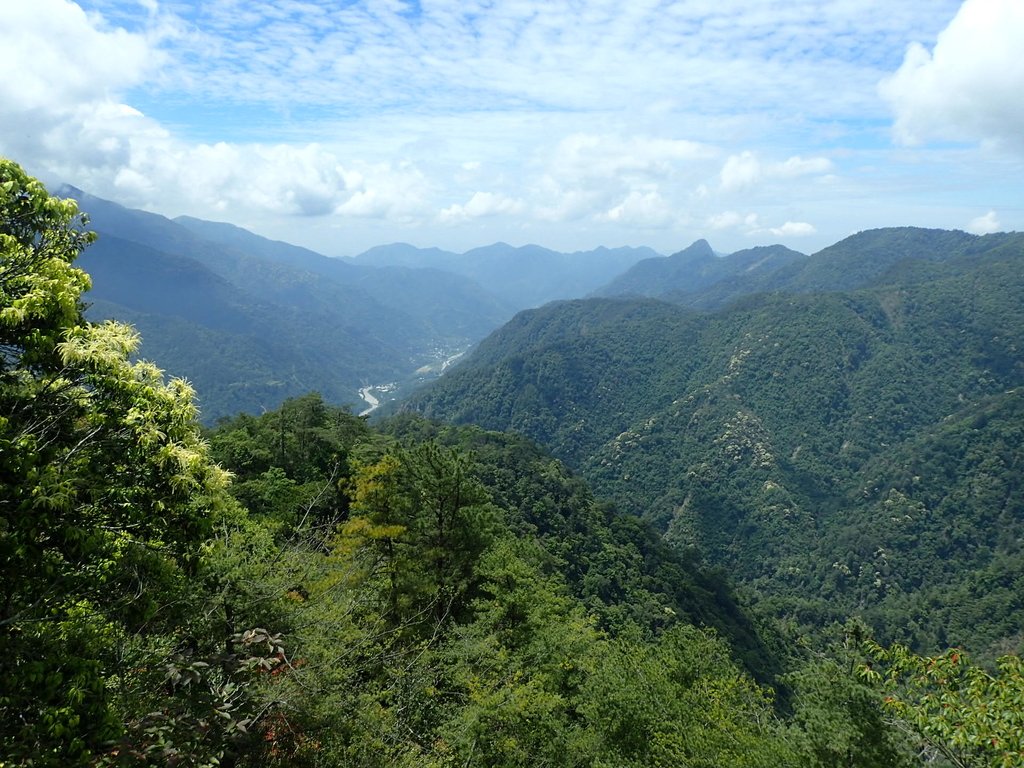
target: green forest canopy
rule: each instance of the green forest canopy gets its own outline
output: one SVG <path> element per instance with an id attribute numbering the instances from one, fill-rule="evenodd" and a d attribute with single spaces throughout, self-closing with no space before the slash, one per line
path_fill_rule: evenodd
<path id="1" fill-rule="evenodd" d="M 697 548 L 708 563 L 726 569 L 763 615 L 775 616 L 806 636 L 856 613 L 880 636 L 931 654 L 957 644 L 989 657 L 1020 648 L 1024 611 L 1024 510 L 1021 495 L 1024 320 L 1024 235 L 949 238 L 943 232 L 893 230 L 856 237 L 872 249 L 878 283 L 853 292 L 763 294 L 706 315 L 654 300 L 589 300 L 555 304 L 517 316 L 449 374 L 411 399 L 407 407 L 436 419 L 520 432 L 540 442 L 584 477 L 599 495 L 652 523 L 678 548 Z M 952 238 L 959 250 L 909 257 L 906 249 L 930 242 L 937 249 Z M 848 263 L 852 245 L 832 253 Z M 887 271 L 881 269 L 887 241 L 891 246 Z"/>
<path id="2" fill-rule="evenodd" d="M 663 550 L 640 521 L 600 504 L 563 466 L 526 441 L 475 429 L 454 430 L 407 418 L 381 432 L 312 394 L 258 417 L 241 416 L 202 436 L 188 385 L 130 357 L 138 338 L 126 326 L 85 322 L 80 297 L 89 280 L 72 262 L 92 238 L 74 203 L 55 199 L 12 162 L 0 160 L 0 589 L 0 765 L 330 766 L 455 765 L 910 766 L 919 750 L 958 765 L 1020 765 L 1019 712 L 1020 668 L 1009 659 L 995 676 L 970 667 L 968 685 L 952 690 L 927 659 L 869 645 L 876 666 L 866 667 L 855 627 L 831 656 L 770 653 L 720 582 Z M 752 668 L 788 691 L 785 707 L 746 670 Z M 936 693 L 956 699 L 958 721 L 927 703 Z M 765 654 L 794 670 L 778 678 Z"/>

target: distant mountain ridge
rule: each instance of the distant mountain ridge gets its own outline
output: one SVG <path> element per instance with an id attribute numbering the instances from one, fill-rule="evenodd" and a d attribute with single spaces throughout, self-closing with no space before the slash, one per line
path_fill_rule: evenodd
<path id="1" fill-rule="evenodd" d="M 275 407 L 286 398 L 316 389 L 334 403 L 358 403 L 360 386 L 408 378 L 415 369 L 465 348 L 507 319 L 514 310 L 464 277 L 433 270 L 377 269 L 361 267 L 290 245 L 261 238 L 236 227 L 190 219 L 177 222 L 152 213 L 130 209 L 65 186 L 58 194 L 76 198 L 100 239 L 80 257 L 79 264 L 94 277 L 89 317 L 112 317 L 133 322 L 143 334 L 142 355 L 159 359 L 171 374 L 187 377 L 196 387 L 206 421 L 243 411 L 256 412 Z"/>
<path id="2" fill-rule="evenodd" d="M 413 315 L 415 322 L 424 324 L 430 332 L 441 337 L 454 333 L 472 341 L 479 339 L 514 313 L 520 307 L 507 303 L 472 280 L 439 268 L 396 266 L 368 266 L 353 263 L 349 260 L 328 257 L 310 250 L 279 241 L 269 240 L 234 225 L 207 221 L 190 217 L 178 217 L 175 221 L 196 234 L 209 240 L 281 264 L 342 283 L 349 289 L 359 291 L 380 303 L 390 312 Z"/>
<path id="3" fill-rule="evenodd" d="M 317 389 L 331 402 L 356 405 L 368 385 L 414 381 L 448 362 L 524 307 L 536 306 L 553 298 L 583 295 L 636 261 L 655 254 L 653 250 L 625 248 L 563 254 L 536 246 L 517 248 L 501 243 L 460 254 L 400 245 L 377 248 L 356 259 L 330 258 L 305 248 L 264 238 L 233 225 L 184 216 L 173 220 L 146 211 L 132 210 L 66 185 L 57 193 L 77 200 L 101 238 L 78 262 L 94 277 L 88 316 L 94 319 L 112 317 L 134 323 L 144 337 L 140 355 L 159 359 L 171 374 L 187 377 L 197 389 L 204 419 L 209 422 L 241 411 L 258 412 L 276 407 L 284 399 Z"/>
<path id="4" fill-rule="evenodd" d="M 561 253 L 536 245 L 514 246 L 500 242 L 459 254 L 434 248 L 422 249 L 403 243 L 375 247 L 353 258 L 351 263 L 384 266 L 429 266 L 459 274 L 471 279 L 519 309 L 539 306 L 550 301 L 585 296 L 637 262 L 657 255 L 652 249 L 627 247 L 610 249 L 603 247 L 587 251 Z"/>
<path id="5" fill-rule="evenodd" d="M 700 239 L 681 251 L 667 257 L 651 258 L 639 262 L 627 271 L 593 293 L 594 296 L 642 296 L 656 298 L 668 298 L 679 301 L 686 297 L 700 292 L 722 281 L 747 277 L 753 273 L 764 274 L 791 263 L 806 259 L 806 255 L 781 245 L 761 246 L 725 255 L 718 255 L 706 240 Z"/>
<path id="6" fill-rule="evenodd" d="M 905 262 L 943 262 L 980 248 L 993 249 L 995 240 L 981 240 L 965 232 L 905 227 L 863 231 L 850 236 L 809 256 L 780 245 L 760 246 L 719 256 L 704 239 L 675 254 L 642 261 L 592 294 L 605 297 L 645 296 L 699 309 L 716 309 L 750 294 L 780 291 L 797 293 L 854 290 L 880 282 L 890 270 L 897 269 Z"/>

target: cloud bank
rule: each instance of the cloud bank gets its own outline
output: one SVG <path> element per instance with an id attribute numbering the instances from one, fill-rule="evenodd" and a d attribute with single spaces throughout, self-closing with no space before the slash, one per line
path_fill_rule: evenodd
<path id="1" fill-rule="evenodd" d="M 1020 226 L 1021 182 L 990 183 L 1008 176 L 1024 129 L 1017 100 L 1022 70 L 1010 44 L 1021 36 L 1019 0 L 876 0 L 750 4 L 747 0 L 662 4 L 586 0 L 571 6 L 533 0 L 495 4 L 481 0 L 277 2 L 122 0 L 37 0 L 0 3 L 0 49 L 8 53 L 7 76 L 0 80 L 0 151 L 47 178 L 70 183 L 127 205 L 224 220 L 336 254 L 398 239 L 455 248 L 516 237 L 570 250 L 604 244 L 649 244 L 668 253 L 712 231 L 723 249 L 784 238 L 822 246 L 854 229 L 885 224 L 951 225 L 931 215 L 921 199 L 945 183 L 959 190 L 958 222 L 976 217 L 979 205 L 1000 211 L 1005 226 Z M 989 158 L 929 150 L 926 142 L 951 138 L 984 144 Z M 900 142 L 918 142 L 912 153 L 890 146 L 889 114 Z"/>
<path id="2" fill-rule="evenodd" d="M 881 93 L 891 103 L 896 115 L 894 133 L 901 142 L 915 144 L 934 139 L 994 142 L 1024 152 L 1024 58 L 1020 46 L 1024 38 L 1024 4 L 1019 0 L 966 0 L 952 21 L 940 34 L 932 50 L 919 43 L 912 44 L 907 51 L 902 65 L 896 73 L 881 83 Z"/>

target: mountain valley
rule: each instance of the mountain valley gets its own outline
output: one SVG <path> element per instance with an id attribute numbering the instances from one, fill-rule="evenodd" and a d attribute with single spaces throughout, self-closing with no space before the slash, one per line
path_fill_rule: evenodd
<path id="1" fill-rule="evenodd" d="M 900 228 L 861 232 L 810 256 L 772 245 L 720 256 L 703 239 L 668 258 L 638 248 L 567 254 L 501 244 L 460 255 L 395 245 L 357 259 L 333 259 L 224 224 L 132 211 L 69 189 L 93 217 L 89 224 L 8 161 L 0 161 L 0 472 L 0 567 L 6 597 L 0 610 L 0 757 L 17 765 L 455 766 L 610 765 L 893 768 L 1015 765 L 1024 748 L 1020 701 L 1024 677 L 1024 236 Z"/>

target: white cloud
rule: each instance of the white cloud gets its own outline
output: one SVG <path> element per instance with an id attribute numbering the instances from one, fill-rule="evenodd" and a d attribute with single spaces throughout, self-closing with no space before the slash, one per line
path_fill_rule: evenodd
<path id="1" fill-rule="evenodd" d="M 818 230 L 811 223 L 803 222 L 786 221 L 782 226 L 770 227 L 763 224 L 760 216 L 755 213 L 741 214 L 734 209 L 710 216 L 706 221 L 706 226 L 711 229 L 720 231 L 731 230 L 738 230 L 749 237 L 769 235 L 777 237 L 807 237 L 815 234 Z"/>
<path id="2" fill-rule="evenodd" d="M 973 234 L 982 235 L 989 234 L 1001 231 L 1002 227 L 995 211 L 991 210 L 985 214 L 972 219 L 967 226 L 967 231 Z"/>
<path id="3" fill-rule="evenodd" d="M 351 193 L 350 197 L 334 209 L 334 213 L 339 216 L 383 219 L 405 224 L 426 220 L 429 215 L 429 201 L 432 191 L 431 183 L 417 166 L 409 161 L 396 163 L 358 163 L 341 170 L 347 192 Z"/>
<path id="4" fill-rule="evenodd" d="M 745 151 L 741 154 L 730 156 L 725 162 L 720 172 L 720 182 L 722 190 L 731 191 L 741 190 L 751 187 L 759 181 L 762 175 L 762 169 L 761 164 L 751 151 Z"/>
<path id="5" fill-rule="evenodd" d="M 739 154 L 728 157 L 719 174 L 721 190 L 728 192 L 742 191 L 753 187 L 763 180 L 774 179 L 790 179 L 803 176 L 825 174 L 832 170 L 833 164 L 829 159 L 822 157 L 804 158 L 800 156 L 793 156 L 782 162 L 762 162 L 752 151 L 745 151 Z"/>
<path id="6" fill-rule="evenodd" d="M 981 153 L 894 150 L 876 128 L 889 114 L 876 86 L 884 73 L 895 71 L 909 40 L 933 41 L 960 7 L 960 0 L 793 0 L 789 3 L 696 0 L 685 3 L 519 0 L 513 3 L 447 0 L 416 3 L 369 0 L 281 0 L 277 2 L 142 0 L 0 0 L 0 48 L 7 56 L 0 92 L 0 150 L 36 173 L 139 208 L 220 218 L 334 252 L 403 237 L 429 245 L 523 236 L 580 247 L 616 240 L 668 248 L 672 238 L 716 231 L 739 247 L 745 238 L 806 235 L 804 218 L 817 222 L 820 241 L 849 229 L 848 212 L 858 213 L 857 227 L 896 223 L 948 226 L 976 215 L 978 199 L 999 210 L 1007 227 L 1020 227 L 1018 169 L 977 163 Z M 969 44 L 954 45 L 956 26 L 982 6 L 1007 16 L 1006 0 L 970 1 L 931 51 L 923 51 L 927 72 L 939 72 L 953 51 L 970 72 Z M 967 202 L 923 213 L 938 176 Z M 974 125 L 910 110 L 919 134 Z M 1014 59 L 973 90 L 984 97 L 1020 67 Z M 1019 134 L 1017 89 L 1001 102 L 1010 116 L 1004 142 Z M 976 129 L 967 138 L 999 139 L 998 131 Z M 910 80 L 897 103 L 914 106 Z"/>
<path id="7" fill-rule="evenodd" d="M 644 192 L 634 190 L 621 202 L 598 216 L 597 220 L 609 223 L 626 224 L 642 228 L 663 228 L 672 225 L 675 215 L 671 207 L 655 189 Z"/>
<path id="8" fill-rule="evenodd" d="M 98 101 L 97 95 L 135 85 L 166 61 L 166 56 L 143 35 L 130 33 L 122 29 L 105 30 L 98 18 L 89 16 L 77 5 L 66 0 L 33 0 L 29 2 L 0 2 L 0 48 L 4 53 L 4 72 L 0 82 L 0 114 L 13 115 L 39 109 L 69 111 L 77 105 Z"/>
<path id="9" fill-rule="evenodd" d="M 725 211 L 709 216 L 705 224 L 709 228 L 718 230 L 731 229 L 741 229 L 747 232 L 763 231 L 760 224 L 756 213 L 741 214 L 735 211 Z"/>
<path id="10" fill-rule="evenodd" d="M 803 237 L 815 234 L 817 230 L 812 224 L 805 222 L 797 222 L 787 221 L 782 226 L 771 228 L 767 231 L 776 236 L 783 237 Z"/>
<path id="11" fill-rule="evenodd" d="M 880 92 L 890 103 L 896 115 L 894 130 L 897 140 L 912 145 L 932 139 L 988 141 L 1024 150 L 1024 57 L 1020 48 L 1024 37 L 1024 3 L 1019 0 L 965 0 L 958 13 L 939 35 L 932 52 L 919 43 L 910 45 L 900 70 L 880 83 Z"/>
<path id="12" fill-rule="evenodd" d="M 665 226 L 676 218 L 668 201 L 687 194 L 696 179 L 705 174 L 706 165 L 719 153 L 717 149 L 707 144 L 678 138 L 660 138 L 641 135 L 625 136 L 610 134 L 572 133 L 556 142 L 549 150 L 537 152 L 537 161 L 543 171 L 539 179 L 524 181 L 532 191 L 531 199 L 533 216 L 538 220 L 555 223 L 572 221 L 584 218 L 638 228 L 657 228 Z"/>
<path id="13" fill-rule="evenodd" d="M 142 4 L 153 25 L 145 34 L 112 27 L 97 14 L 88 14 L 69 0 L 34 0 L 30 3 L 0 2 L 0 47 L 5 53 L 5 76 L 0 79 L 0 153 L 13 157 L 32 171 L 73 183 L 93 193 L 135 206 L 152 207 L 170 213 L 185 211 L 201 215 L 206 211 L 231 212 L 251 218 L 256 214 L 315 216 L 329 215 L 406 218 L 421 214 L 426 183 L 418 169 L 401 162 L 367 163 L 350 159 L 343 162 L 336 153 L 317 143 L 191 143 L 175 136 L 158 122 L 119 100 L 120 93 L 160 75 L 158 70 L 170 57 L 156 46 L 175 25 L 156 17 L 157 5 Z"/>
<path id="14" fill-rule="evenodd" d="M 734 228 L 740 225 L 744 221 L 744 217 L 736 211 L 726 211 L 721 213 L 710 216 L 707 220 L 707 226 L 714 230 L 722 230 Z"/>
<path id="15" fill-rule="evenodd" d="M 822 157 L 803 158 L 799 156 L 793 156 L 782 162 L 774 164 L 769 167 L 769 175 L 780 178 L 794 178 L 809 175 L 827 174 L 834 166 L 829 159 Z"/>
<path id="16" fill-rule="evenodd" d="M 636 2 L 519 0 L 513 3 L 442 0 L 418 3 L 335 0 L 316 2 L 239 3 L 235 0 L 203 0 L 200 24 L 188 23 L 177 45 L 182 54 L 167 78 L 199 90 L 206 99 L 266 103 L 343 105 L 359 111 L 412 103 L 424 113 L 462 111 L 469 100 L 484 110 L 518 110 L 524 105 L 595 112 L 630 110 L 640 123 L 651 118 L 670 122 L 681 114 L 704 115 L 775 110 L 780 101 L 799 100 L 801 112 L 811 115 L 861 115 L 879 109 L 872 89 L 881 71 L 876 66 L 915 36 L 933 35 L 957 0 L 842 0 L 825 4 L 817 0 L 794 0 L 785 4 L 741 0 L 677 3 Z M 160 7 L 189 16 L 187 3 L 166 3 Z M 294 88 L 296 82 L 315 83 L 315 87 Z M 80 0 L 109 8 L 104 0 Z"/>
<path id="17" fill-rule="evenodd" d="M 567 188 L 549 174 L 545 174 L 536 185 L 535 197 L 536 203 L 533 209 L 533 216 L 539 220 L 554 223 L 561 223 L 578 220 L 601 209 L 612 199 L 608 190 L 596 188 L 592 185 Z"/>
<path id="18" fill-rule="evenodd" d="M 521 213 L 525 210 L 525 205 L 521 200 L 510 198 L 499 193 L 476 191 L 465 205 L 455 204 L 444 209 L 438 215 L 439 220 L 444 223 L 457 223 L 480 218 L 501 215 L 515 215 Z"/>

